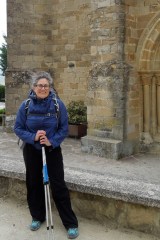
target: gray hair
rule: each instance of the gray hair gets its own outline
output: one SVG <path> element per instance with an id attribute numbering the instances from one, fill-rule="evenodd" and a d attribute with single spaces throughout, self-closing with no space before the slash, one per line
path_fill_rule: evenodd
<path id="1" fill-rule="evenodd" d="M 50 86 L 53 85 L 53 80 L 51 76 L 48 72 L 42 71 L 41 72 L 35 73 L 32 75 L 31 79 L 31 83 L 32 87 L 36 85 L 40 79 L 44 78 L 47 79 Z"/>

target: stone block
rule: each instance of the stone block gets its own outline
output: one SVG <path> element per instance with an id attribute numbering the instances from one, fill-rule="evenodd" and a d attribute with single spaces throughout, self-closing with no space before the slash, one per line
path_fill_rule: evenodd
<path id="1" fill-rule="evenodd" d="M 81 144 L 82 144 L 81 148 L 83 152 L 86 152 L 92 154 L 92 153 L 99 156 L 114 159 L 118 159 L 121 157 L 122 151 L 122 141 L 118 140 L 103 138 L 96 137 L 92 136 L 86 136 L 81 138 Z"/>
<path id="2" fill-rule="evenodd" d="M 156 223 L 155 214 L 155 209 L 147 208 L 144 206 L 145 207 L 140 206 L 132 205 L 127 209 L 128 223 L 129 227 L 136 229 L 140 229 L 146 232 L 148 231 L 148 227 L 150 228 L 154 228 L 152 227 L 158 223 Z"/>

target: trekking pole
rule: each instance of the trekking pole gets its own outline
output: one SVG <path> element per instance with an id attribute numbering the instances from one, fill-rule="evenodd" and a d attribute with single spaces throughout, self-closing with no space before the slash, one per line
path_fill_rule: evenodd
<path id="1" fill-rule="evenodd" d="M 49 180 L 47 167 L 46 158 L 45 148 L 46 147 L 42 146 L 42 152 L 43 168 L 43 180 L 45 196 L 45 200 L 46 214 L 46 223 L 48 235 L 48 240 L 52 239 L 53 240 L 54 240 L 53 227 L 52 208 L 51 210 L 50 190 L 49 192 Z M 50 221 L 49 219 L 50 216 Z M 50 237 L 51 235 L 51 239 Z M 52 231 L 49 231 L 50 230 Z"/>

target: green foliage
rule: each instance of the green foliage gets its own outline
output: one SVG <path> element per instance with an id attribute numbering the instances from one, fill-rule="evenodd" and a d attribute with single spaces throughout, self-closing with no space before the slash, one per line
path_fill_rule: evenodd
<path id="1" fill-rule="evenodd" d="M 7 68 L 7 49 L 6 36 L 3 36 L 3 37 L 5 41 L 5 44 L 4 42 L 0 48 L 0 68 L 2 71 L 2 75 L 4 76 L 5 75 L 5 71 Z"/>
<path id="2" fill-rule="evenodd" d="M 5 107 L 4 109 L 0 109 L 0 114 L 5 114 Z"/>
<path id="3" fill-rule="evenodd" d="M 5 114 L 5 107 L 4 109 L 0 109 L 0 120 L 0 124 L 2 124 L 2 120 L 3 116 L 1 114 Z"/>
<path id="4" fill-rule="evenodd" d="M 3 101 L 5 101 L 5 86 L 1 85 L 0 86 L 0 99 L 1 103 Z"/>
<path id="5" fill-rule="evenodd" d="M 83 101 L 72 101 L 68 104 L 67 108 L 69 121 L 70 124 L 76 124 L 87 123 L 87 108 L 84 103 Z"/>

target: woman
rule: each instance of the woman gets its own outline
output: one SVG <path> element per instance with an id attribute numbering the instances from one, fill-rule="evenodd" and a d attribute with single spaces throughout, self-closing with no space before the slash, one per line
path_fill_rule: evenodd
<path id="1" fill-rule="evenodd" d="M 23 150 L 23 154 L 26 170 L 27 199 L 32 219 L 30 227 L 31 230 L 37 230 L 45 220 L 45 201 L 43 181 L 42 170 L 42 150 L 41 146 L 45 144 L 46 159 L 52 195 L 54 200 L 63 224 L 67 231 L 68 237 L 73 239 L 78 236 L 78 221 L 71 207 L 69 192 L 64 180 L 64 174 L 63 159 L 60 145 L 67 135 L 68 133 L 68 118 L 66 108 L 63 102 L 59 98 L 55 98 L 55 94 L 51 87 L 53 81 L 49 73 L 45 72 L 41 72 L 32 77 L 32 89 L 29 95 L 28 109 L 26 111 L 26 101 L 23 101 L 18 111 L 14 129 L 17 136 L 25 142 L 25 145 Z M 59 114 L 57 113 L 57 109 L 59 109 Z"/>

